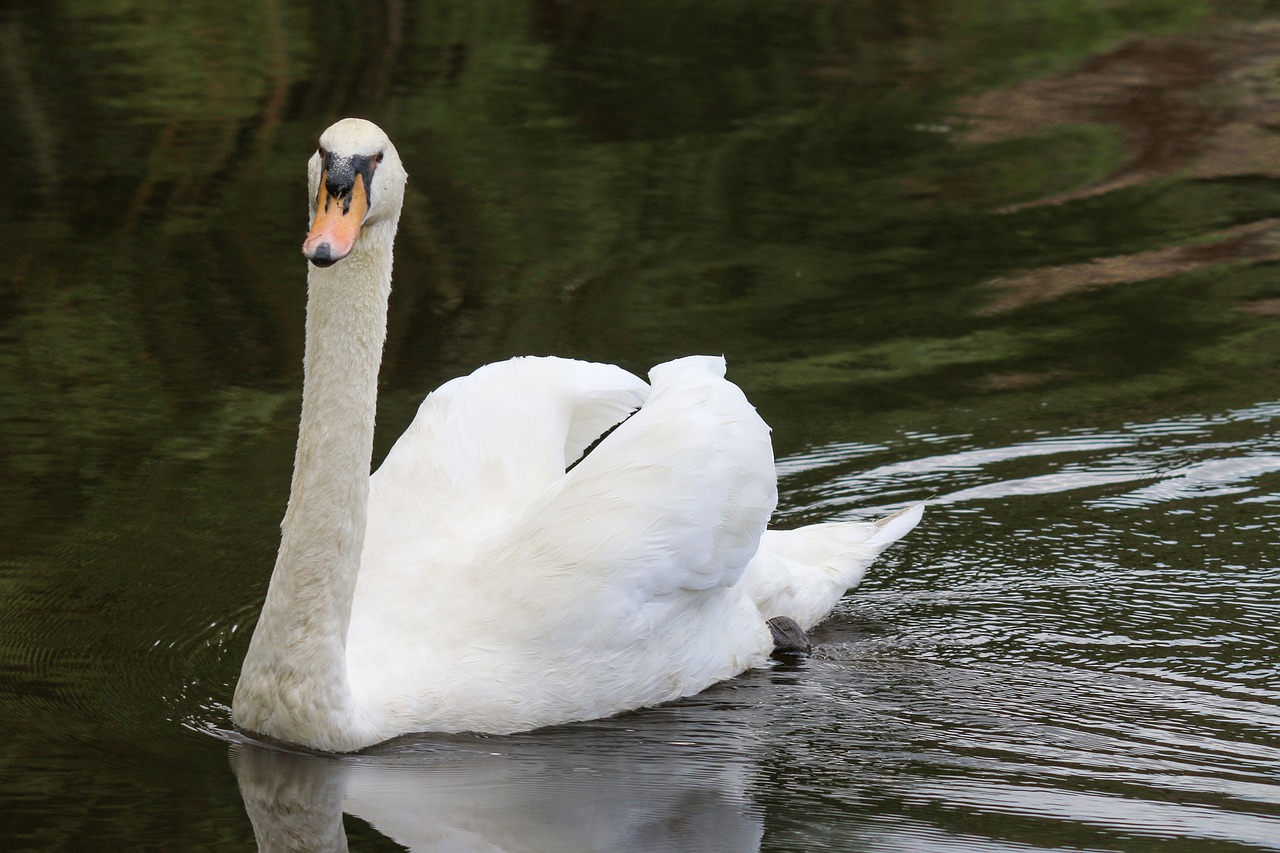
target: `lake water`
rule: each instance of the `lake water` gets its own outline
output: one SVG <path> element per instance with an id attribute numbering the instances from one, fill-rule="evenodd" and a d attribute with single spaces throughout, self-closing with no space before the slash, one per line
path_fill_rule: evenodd
<path id="1" fill-rule="evenodd" d="M 34 850 L 989 851 L 1280 851 L 1280 174 L 1280 19 L 1265 2 L 1021 3 L 555 2 L 308 4 L 225 0 L 164 11 L 89 1 L 0 14 L 6 253 L 0 308 L 0 848 Z M 417 736 L 341 759 L 254 744 L 230 727 L 228 701 L 272 564 L 292 463 L 301 374 L 306 162 L 320 129 L 348 113 L 376 119 L 394 138 L 412 177 L 397 255 L 376 454 L 385 452 L 427 390 L 482 363 L 526 352 L 611 360 L 635 371 L 686 352 L 725 353 L 735 378 L 773 427 L 782 489 L 778 524 L 869 517 L 928 497 L 926 519 L 817 630 L 811 658 L 751 673 L 671 706 L 511 737 Z"/>

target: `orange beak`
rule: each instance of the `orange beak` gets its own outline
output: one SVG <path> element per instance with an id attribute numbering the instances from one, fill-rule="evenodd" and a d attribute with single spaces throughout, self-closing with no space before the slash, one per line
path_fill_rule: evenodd
<path id="1" fill-rule="evenodd" d="M 330 195 L 327 184 L 328 174 L 327 169 L 321 176 L 315 217 L 303 246 L 303 254 L 316 266 L 327 267 L 347 256 L 354 246 L 369 207 L 367 191 L 363 175 L 357 172 L 350 194 L 342 196 Z"/>

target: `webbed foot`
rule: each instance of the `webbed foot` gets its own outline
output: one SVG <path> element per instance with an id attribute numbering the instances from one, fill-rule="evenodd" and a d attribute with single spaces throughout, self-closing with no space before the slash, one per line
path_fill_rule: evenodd
<path id="1" fill-rule="evenodd" d="M 768 620 L 767 624 L 772 634 L 774 645 L 773 655 L 806 655 L 810 653 L 812 646 L 808 636 L 794 619 L 784 616 L 778 616 Z"/>

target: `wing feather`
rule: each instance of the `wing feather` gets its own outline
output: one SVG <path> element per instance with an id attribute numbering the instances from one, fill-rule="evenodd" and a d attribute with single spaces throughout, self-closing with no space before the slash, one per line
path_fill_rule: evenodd
<path id="1" fill-rule="evenodd" d="M 579 464 L 549 488 L 512 527 L 509 537 L 493 554 L 494 562 L 520 568 L 509 577 L 511 585 L 529 582 L 553 598 L 572 586 L 576 602 L 592 590 L 601 606 L 624 618 L 650 603 L 672 603 L 678 596 L 734 586 L 756 551 L 777 497 L 769 430 L 737 386 L 725 380 L 723 358 L 690 357 L 658 366 L 651 372 L 652 390 L 644 406 L 614 431 Z M 589 621 L 594 615 L 587 607 L 575 614 Z"/>

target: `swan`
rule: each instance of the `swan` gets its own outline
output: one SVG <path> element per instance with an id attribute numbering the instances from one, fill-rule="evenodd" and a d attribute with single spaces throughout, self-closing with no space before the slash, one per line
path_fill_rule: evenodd
<path id="1" fill-rule="evenodd" d="M 787 531 L 765 530 L 778 498 L 769 429 L 726 374 L 723 358 L 693 355 L 653 367 L 646 382 L 618 367 L 553 357 L 521 357 L 483 367 L 432 392 L 376 472 L 370 475 L 378 375 L 385 333 L 394 241 L 408 174 L 386 133 L 368 121 L 346 118 L 325 130 L 309 163 L 310 230 L 302 249 L 309 262 L 302 408 L 291 488 L 275 568 L 233 692 L 232 722 L 246 732 L 327 752 L 352 752 L 404 734 L 429 731 L 503 734 L 611 715 L 688 696 L 768 661 L 775 649 L 807 649 L 806 631 L 823 618 L 879 552 L 913 528 L 922 515 L 919 505 L 871 523 L 824 523 Z"/>

